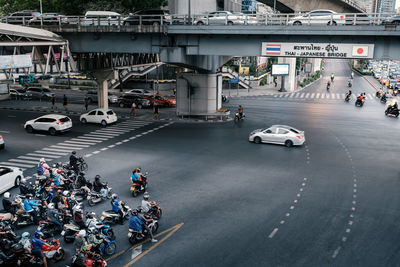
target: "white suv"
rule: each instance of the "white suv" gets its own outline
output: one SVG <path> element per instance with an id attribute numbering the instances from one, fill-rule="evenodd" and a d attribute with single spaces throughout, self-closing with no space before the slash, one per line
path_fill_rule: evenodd
<path id="1" fill-rule="evenodd" d="M 345 22 L 345 17 L 343 14 L 339 14 L 333 11 L 329 10 L 315 10 L 310 12 L 303 15 L 297 16 L 290 19 L 288 23 L 289 25 L 293 24 L 294 25 L 318 25 L 316 24 L 323 25 L 344 25 L 346 21 Z"/>
<path id="2" fill-rule="evenodd" d="M 27 121 L 24 126 L 24 127 L 28 133 L 32 133 L 34 131 L 46 131 L 50 133 L 51 135 L 55 135 L 58 132 L 63 132 L 71 130 L 72 126 L 72 120 L 68 117 L 64 115 L 52 114 L 48 114 L 50 115 L 45 115 L 35 119 Z"/>

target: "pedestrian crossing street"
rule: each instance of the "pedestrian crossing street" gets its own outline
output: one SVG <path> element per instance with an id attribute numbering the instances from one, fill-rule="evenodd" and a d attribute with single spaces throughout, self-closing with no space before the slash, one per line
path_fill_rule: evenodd
<path id="1" fill-rule="evenodd" d="M 345 98 L 345 93 L 308 93 L 296 92 L 298 93 L 282 94 L 274 94 L 269 96 L 271 97 L 281 99 L 316 99 L 335 100 L 342 100 L 342 102 Z M 369 100 L 377 99 L 375 96 L 370 93 L 369 93 L 367 94 L 366 95 L 366 99 Z M 358 95 L 354 94 L 352 94 L 351 99 L 355 100 Z"/>
<path id="2" fill-rule="evenodd" d="M 0 165 L 11 167 L 18 167 L 24 170 L 36 166 L 41 158 L 45 158 L 47 163 L 48 163 L 69 154 L 73 151 L 77 151 L 94 146 L 111 139 L 138 129 L 152 123 L 153 122 L 137 121 L 125 121 L 113 125 L 106 128 L 102 128 L 92 132 L 84 134 L 50 146 L 11 159 L 5 162 L 0 162 Z"/>

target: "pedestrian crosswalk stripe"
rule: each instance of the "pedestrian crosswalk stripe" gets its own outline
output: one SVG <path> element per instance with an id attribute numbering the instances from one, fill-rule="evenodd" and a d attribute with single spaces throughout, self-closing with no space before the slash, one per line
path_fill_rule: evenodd
<path id="1" fill-rule="evenodd" d="M 314 98 L 315 93 L 312 93 L 311 96 L 311 98 Z"/>
<path id="2" fill-rule="evenodd" d="M 64 155 L 68 154 L 68 152 L 64 152 L 58 151 L 59 152 L 53 151 L 48 151 L 38 150 L 40 151 L 35 151 L 35 153 L 45 154 L 46 156 L 46 154 L 55 155 Z"/>
<path id="3" fill-rule="evenodd" d="M 97 135 L 89 134 L 83 134 L 85 135 L 77 138 L 79 139 L 88 138 L 96 140 L 107 140 L 111 137 L 101 137 Z M 72 138 L 71 140 L 73 140 Z"/>
<path id="4" fill-rule="evenodd" d="M 51 148 L 44 148 L 41 150 L 45 151 L 49 151 L 58 152 L 62 151 L 61 149 Z M 64 151 L 68 151 L 70 152 L 74 150 L 75 149 L 63 149 Z M 79 150 L 82 148 L 78 148 L 75 150 Z"/>
<path id="5" fill-rule="evenodd" d="M 36 159 L 35 161 L 30 160 L 16 159 L 10 159 L 7 161 L 12 162 L 22 163 L 33 164 L 37 164 L 37 163 Z"/>
<path id="6" fill-rule="evenodd" d="M 105 133 L 93 132 L 89 135 L 91 136 L 95 136 L 100 137 L 106 138 L 104 137 L 112 138 L 120 134 L 111 134 Z"/>
<path id="7" fill-rule="evenodd" d="M 294 93 L 290 93 L 289 96 L 289 98 L 292 98 L 294 95 Z"/>
<path id="8" fill-rule="evenodd" d="M 77 147 L 82 147 L 87 148 L 91 146 L 87 144 L 86 145 L 84 144 L 79 144 L 63 143 L 59 143 L 56 145 L 64 146 L 68 146 L 72 148 Z"/>
<path id="9" fill-rule="evenodd" d="M 29 153 L 25 155 L 30 156 L 35 156 L 42 157 L 46 156 L 48 158 L 55 158 L 53 159 L 61 157 L 62 155 L 50 155 L 47 153 Z M 65 154 L 63 153 L 64 156 Z"/>
<path id="10" fill-rule="evenodd" d="M 274 95 L 274 97 L 278 97 L 278 95 Z"/>
<path id="11" fill-rule="evenodd" d="M 9 162 L 0 162 L 0 164 L 3 164 L 8 166 L 21 167 L 31 168 L 32 167 L 36 165 L 34 164 L 35 165 L 29 164 L 15 163 Z"/>
<path id="12" fill-rule="evenodd" d="M 325 94 L 321 94 L 321 99 L 324 99 L 325 98 Z"/>
<path id="13" fill-rule="evenodd" d="M 300 98 L 303 98 L 304 97 L 304 93 L 301 93 Z"/>
<path id="14" fill-rule="evenodd" d="M 97 134 L 101 136 L 117 136 L 121 134 L 119 133 L 113 133 L 98 131 L 92 132 L 93 135 L 96 135 Z"/>
<path id="15" fill-rule="evenodd" d="M 329 99 L 330 98 L 330 94 L 326 94 L 326 98 Z"/>
<path id="16" fill-rule="evenodd" d="M 102 131 L 107 132 L 122 132 L 124 133 L 130 130 L 119 129 L 113 128 L 115 129 L 111 128 L 106 128 L 108 129 L 103 129 L 100 131 L 104 132 Z"/>
<path id="17" fill-rule="evenodd" d="M 316 96 L 316 98 L 319 98 L 320 97 L 320 93 L 317 93 Z"/>
<path id="18" fill-rule="evenodd" d="M 278 97 L 282 98 L 284 95 L 282 94 Z"/>
<path id="19" fill-rule="evenodd" d="M 306 93 L 305 98 L 309 98 L 309 93 Z"/>
<path id="20" fill-rule="evenodd" d="M 69 150 L 71 151 L 75 150 L 75 148 L 68 146 L 55 145 L 51 145 L 50 148 L 57 148 L 65 150 Z"/>
<path id="21" fill-rule="evenodd" d="M 98 142 L 94 142 L 86 141 L 86 142 L 82 140 L 83 141 L 75 141 L 67 140 L 65 141 L 64 142 L 64 143 L 73 144 L 79 144 L 86 145 L 84 144 L 91 145 L 96 145 L 97 143 Z"/>
<path id="22" fill-rule="evenodd" d="M 38 163 L 39 161 L 41 157 L 41 156 L 32 157 L 26 156 L 18 156 L 17 158 L 23 159 L 36 160 Z"/>

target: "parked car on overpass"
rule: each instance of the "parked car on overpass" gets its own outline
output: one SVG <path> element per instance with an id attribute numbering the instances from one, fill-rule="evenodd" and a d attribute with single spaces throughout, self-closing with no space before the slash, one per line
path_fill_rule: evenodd
<path id="1" fill-rule="evenodd" d="M 58 14 L 59 13 L 44 13 L 39 16 L 36 16 L 31 19 L 28 21 L 28 25 L 57 25 L 61 24 L 63 25 L 68 24 L 68 21 L 66 16 Z"/>
<path id="2" fill-rule="evenodd" d="M 87 11 L 84 18 L 81 22 L 82 25 L 89 26 L 100 26 L 119 25 L 122 21 L 122 17 L 120 13 L 109 11 Z"/>
<path id="3" fill-rule="evenodd" d="M 305 14 L 290 18 L 288 24 L 291 25 L 314 25 L 318 24 L 325 25 L 345 25 L 346 21 L 345 17 L 343 14 L 339 14 L 333 11 L 329 10 L 315 10 Z"/>
<path id="4" fill-rule="evenodd" d="M 156 26 L 161 24 L 169 24 L 171 19 L 171 15 L 170 17 L 168 10 L 142 10 L 135 13 L 131 13 L 128 17 L 124 19 L 123 24 L 124 25 L 151 25 Z"/>
<path id="5" fill-rule="evenodd" d="M 15 12 L 8 16 L 2 19 L 3 24 L 4 23 L 15 24 L 28 24 L 29 21 L 33 18 L 41 15 L 41 13 L 33 10 L 25 10 L 21 11 Z"/>
<path id="6" fill-rule="evenodd" d="M 228 11 L 214 11 L 216 12 L 211 12 L 206 16 L 199 17 L 194 20 L 194 24 L 197 25 L 242 25 L 245 23 L 243 14 L 233 14 L 232 12 Z"/>
<path id="7" fill-rule="evenodd" d="M 392 16 L 388 18 L 383 21 L 383 24 L 390 24 L 399 25 L 400 23 L 400 15 L 395 15 L 393 16 Z"/>

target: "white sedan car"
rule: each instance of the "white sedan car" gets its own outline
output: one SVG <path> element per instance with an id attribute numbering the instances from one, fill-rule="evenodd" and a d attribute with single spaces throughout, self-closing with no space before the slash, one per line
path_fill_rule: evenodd
<path id="1" fill-rule="evenodd" d="M 45 131 L 49 132 L 52 136 L 59 132 L 63 132 L 71 130 L 72 126 L 72 120 L 68 117 L 64 115 L 54 114 L 48 114 L 50 115 L 45 115 L 40 117 L 36 119 L 30 120 L 25 123 L 24 127 L 28 133 L 32 133 L 34 131 Z"/>
<path id="2" fill-rule="evenodd" d="M 301 131 L 289 126 L 283 125 L 273 125 L 269 128 L 257 129 L 250 133 L 249 138 L 249 142 L 262 143 L 282 144 L 288 147 L 295 145 L 301 145 L 305 142 L 305 138 L 304 131 Z"/>
<path id="3" fill-rule="evenodd" d="M 21 181 L 24 177 L 23 172 L 20 168 L 16 167 L 10 167 L 0 166 L 0 193 L 2 193 L 6 191 L 15 186 L 19 186 Z"/>
<path id="4" fill-rule="evenodd" d="M 118 120 L 117 116 L 114 112 L 114 111 L 110 109 L 105 109 L 100 108 L 89 111 L 88 113 L 86 113 L 81 115 L 79 120 L 83 123 L 99 123 L 103 126 L 114 123 Z"/>
<path id="5" fill-rule="evenodd" d="M 314 10 L 306 14 L 294 17 L 289 20 L 288 24 L 299 25 L 318 25 L 316 24 L 323 25 L 343 25 L 346 23 L 345 16 L 343 15 L 330 10 Z"/>
<path id="6" fill-rule="evenodd" d="M 5 143 L 4 139 L 0 134 L 0 149 L 4 149 L 5 145 Z"/>

